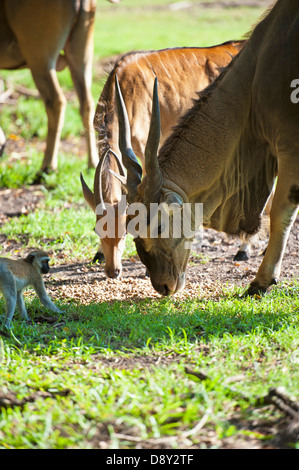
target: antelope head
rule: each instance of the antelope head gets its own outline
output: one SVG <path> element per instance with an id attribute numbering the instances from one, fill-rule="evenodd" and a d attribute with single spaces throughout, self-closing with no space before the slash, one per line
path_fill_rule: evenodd
<path id="1" fill-rule="evenodd" d="M 85 181 L 82 174 L 80 175 L 83 194 L 86 201 L 96 215 L 96 223 L 95 230 L 101 240 L 101 251 L 105 259 L 105 265 L 104 269 L 105 273 L 108 278 L 116 278 L 120 276 L 122 271 L 122 265 L 121 261 L 123 252 L 125 247 L 125 228 L 126 222 L 125 205 L 123 208 L 121 203 L 122 195 L 121 187 L 118 181 L 113 180 L 113 185 L 109 194 L 104 192 L 102 184 L 105 160 L 108 156 L 115 159 L 116 167 L 120 173 L 116 173 L 110 168 L 110 172 L 124 183 L 126 179 L 125 176 L 125 170 L 118 156 L 112 149 L 108 149 L 101 157 L 98 164 L 95 172 L 94 187 L 94 193 L 90 190 Z M 107 222 L 113 229 L 113 234 L 109 234 L 107 230 Z"/>
<path id="2" fill-rule="evenodd" d="M 145 151 L 145 174 L 142 179 L 142 169 L 133 151 L 131 143 L 130 126 L 125 105 L 122 96 L 117 77 L 116 78 L 116 95 L 119 123 L 119 147 L 122 154 L 122 160 L 127 170 L 127 196 L 129 207 L 135 203 L 142 203 L 145 208 L 145 229 L 142 235 L 137 235 L 134 240 L 138 254 L 142 262 L 147 268 L 152 284 L 156 291 L 163 295 L 173 294 L 181 290 L 185 283 L 185 271 L 190 251 L 190 247 L 186 249 L 185 242 L 191 239 L 182 235 L 174 237 L 174 227 L 173 220 L 175 216 L 182 213 L 183 203 L 187 201 L 183 192 L 176 186 L 178 193 L 172 189 L 174 185 L 169 180 L 165 180 L 158 161 L 158 149 L 160 138 L 160 116 L 158 94 L 158 83 L 156 77 L 154 86 L 151 123 Z M 163 226 L 163 216 L 156 218 L 156 236 L 153 237 L 151 224 L 153 224 L 152 209 L 153 205 L 162 210 L 162 214 L 168 217 L 167 235 L 165 236 L 165 226 Z M 130 232 L 129 227 L 132 217 L 128 214 L 127 221 L 127 231 Z M 179 220 L 180 230 L 182 222 L 180 216 Z M 128 208 L 127 214 L 132 213 Z"/>

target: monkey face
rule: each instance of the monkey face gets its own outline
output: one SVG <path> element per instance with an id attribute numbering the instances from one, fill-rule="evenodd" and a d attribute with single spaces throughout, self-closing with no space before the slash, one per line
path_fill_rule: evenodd
<path id="1" fill-rule="evenodd" d="M 41 270 L 42 274 L 47 274 L 49 272 L 50 268 L 48 262 L 49 264 L 49 260 L 48 259 L 44 259 L 41 266 Z"/>
<path id="2" fill-rule="evenodd" d="M 38 272 L 39 270 L 41 274 L 46 274 L 48 273 L 50 269 L 49 264 L 50 259 L 48 255 L 44 251 L 38 250 L 36 250 L 32 252 L 25 258 L 25 261 L 38 269 Z"/>

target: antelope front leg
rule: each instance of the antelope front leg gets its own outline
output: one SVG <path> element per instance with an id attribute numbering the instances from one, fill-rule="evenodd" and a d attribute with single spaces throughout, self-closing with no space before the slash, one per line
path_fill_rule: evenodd
<path id="1" fill-rule="evenodd" d="M 50 170 L 56 170 L 58 166 L 58 151 L 60 140 L 61 132 L 64 122 L 64 117 L 66 105 L 66 100 L 57 79 L 56 70 L 52 69 L 48 71 L 46 67 L 43 71 L 32 68 L 32 74 L 38 89 L 44 101 L 48 119 L 48 130 L 45 153 L 41 169 L 41 171 L 46 172 Z"/>
<path id="2" fill-rule="evenodd" d="M 6 145 L 6 140 L 5 135 L 1 127 L 0 128 L 0 157 L 1 157 L 4 151 L 5 143 Z"/>
<path id="3" fill-rule="evenodd" d="M 278 176 L 277 185 L 270 214 L 270 234 L 269 243 L 265 255 L 255 278 L 251 283 L 245 295 L 251 295 L 265 293 L 268 287 L 273 284 L 277 284 L 278 279 L 280 275 L 282 259 L 290 231 L 298 212 L 299 198 L 299 190 L 297 174 L 293 165 L 288 167 L 293 169 L 292 174 L 288 173 L 290 170 L 285 170 L 283 175 Z"/>
<path id="4" fill-rule="evenodd" d="M 94 128 L 93 129 L 94 109 L 94 103 L 91 91 L 92 75 L 93 53 L 94 55 L 93 36 L 95 10 L 92 6 L 89 11 L 82 12 L 75 26 L 71 36 L 65 48 L 66 57 L 71 73 L 75 89 L 79 98 L 80 106 L 80 112 L 85 132 L 88 150 L 88 168 L 96 168 L 98 161 L 98 153 Z"/>

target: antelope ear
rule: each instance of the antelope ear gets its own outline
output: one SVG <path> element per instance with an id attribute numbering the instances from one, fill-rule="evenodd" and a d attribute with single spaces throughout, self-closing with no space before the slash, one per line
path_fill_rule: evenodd
<path id="1" fill-rule="evenodd" d="M 181 210 L 183 206 L 183 198 L 177 193 L 173 191 L 165 189 L 162 189 L 162 198 L 161 203 L 164 207 L 167 212 L 170 212 L 171 209 L 173 212 L 177 212 Z"/>

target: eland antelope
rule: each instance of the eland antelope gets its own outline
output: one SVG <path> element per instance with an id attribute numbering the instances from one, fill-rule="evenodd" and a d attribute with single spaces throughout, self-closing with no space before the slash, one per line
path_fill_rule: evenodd
<path id="1" fill-rule="evenodd" d="M 152 98 L 152 91 L 155 75 L 159 75 L 161 122 L 161 144 L 165 141 L 180 118 L 191 106 L 199 91 L 211 84 L 223 69 L 242 48 L 246 41 L 230 41 L 219 45 L 205 48 L 197 47 L 174 48 L 155 51 L 140 51 L 127 53 L 116 62 L 105 84 L 97 105 L 94 122 L 95 128 L 99 133 L 99 161 L 95 175 L 93 193 L 87 186 L 82 176 L 81 180 L 84 196 L 91 209 L 96 212 L 96 207 L 104 202 L 115 205 L 115 220 L 118 216 L 117 205 L 122 195 L 121 183 L 113 177 L 109 170 L 116 172 L 122 172 L 118 142 L 118 118 L 115 106 L 115 75 L 117 74 L 126 104 L 131 128 L 133 150 L 140 160 L 145 172 L 144 161 L 145 146 L 150 125 Z M 94 261 L 105 259 L 105 272 L 108 277 L 118 277 L 121 273 L 121 259 L 124 247 L 125 238 L 117 230 L 114 237 L 103 237 Z M 97 220 L 103 216 L 97 214 Z"/>
<path id="2" fill-rule="evenodd" d="M 161 203 L 166 207 L 173 202 L 178 211 L 183 211 L 183 203 L 190 203 L 194 212 L 196 203 L 203 203 L 203 226 L 234 235 L 242 233 L 251 234 L 258 230 L 262 212 L 272 191 L 276 176 L 277 181 L 270 213 L 270 235 L 267 249 L 257 273 L 247 289 L 245 295 L 265 293 L 270 285 L 277 283 L 280 274 L 282 259 L 290 230 L 298 212 L 299 198 L 299 105 L 291 100 L 291 84 L 298 76 L 299 50 L 299 0 L 277 0 L 273 7 L 255 27 L 244 47 L 223 72 L 200 96 L 158 152 L 160 137 L 160 125 L 158 88 L 155 84 L 151 125 L 145 151 L 145 174 L 142 179 L 142 169 L 134 154 L 130 140 L 130 126 L 119 86 L 117 96 L 120 127 L 119 139 L 123 162 L 127 170 L 127 185 L 129 202 L 140 201 L 149 209 L 151 203 Z M 190 252 L 184 236 L 176 238 L 170 233 L 168 237 L 151 237 L 148 229 L 147 235 L 135 239 L 136 248 L 140 258 L 148 270 L 152 284 L 156 291 L 163 295 L 173 294 L 181 290 L 185 283 L 185 272 Z"/>

